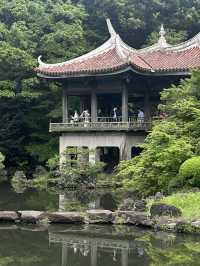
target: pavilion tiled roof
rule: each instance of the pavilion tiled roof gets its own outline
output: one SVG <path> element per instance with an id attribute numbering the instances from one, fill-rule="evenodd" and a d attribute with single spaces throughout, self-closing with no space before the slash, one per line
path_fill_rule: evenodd
<path id="1" fill-rule="evenodd" d="M 171 45 L 166 42 L 165 37 L 165 32 L 163 26 L 161 26 L 160 37 L 157 43 L 149 47 L 137 50 L 132 48 L 123 42 L 119 35 L 115 31 L 109 19 L 107 21 L 108 29 L 110 33 L 110 38 L 102 45 L 96 49 L 82 56 L 61 63 L 53 64 L 47 64 L 42 62 L 40 56 L 38 59 L 39 65 L 35 70 L 38 74 L 38 76 L 42 76 L 48 78 L 60 78 L 108 74 L 112 74 L 129 70 L 141 73 L 150 74 L 169 74 L 179 73 L 186 74 L 190 73 L 192 69 L 200 68 L 200 33 L 188 41 L 177 45 Z"/>

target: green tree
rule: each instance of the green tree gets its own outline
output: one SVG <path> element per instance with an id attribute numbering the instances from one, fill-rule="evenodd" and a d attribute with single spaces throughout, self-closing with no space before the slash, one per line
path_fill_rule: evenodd
<path id="1" fill-rule="evenodd" d="M 200 80 L 200 72 L 194 72 L 191 77 L 182 82 L 179 86 L 173 86 L 169 89 L 165 89 L 161 94 L 162 103 L 159 107 L 161 111 L 167 113 L 167 118 L 161 121 L 156 122 L 144 145 L 144 149 L 141 155 L 127 162 L 122 162 L 119 166 L 119 176 L 125 177 L 125 185 L 130 187 L 145 195 L 151 194 L 159 190 L 168 193 L 171 189 L 180 188 L 177 181 L 180 165 L 189 158 L 200 153 L 200 140 L 199 136 L 200 128 L 200 92 L 199 88 Z M 193 185 L 186 181 L 185 186 L 191 186 Z"/>
<path id="2" fill-rule="evenodd" d="M 6 1 L 0 0 L 0 62 L 1 66 L 0 73 L 0 112 L 1 116 L 0 127 L 0 148 L 5 155 L 5 165 L 11 169 L 17 168 L 28 171 L 33 169 L 36 164 L 43 164 L 58 151 L 57 137 L 51 136 L 48 132 L 48 124 L 50 119 L 61 119 L 61 98 L 62 84 L 54 83 L 49 83 L 37 78 L 33 70 L 37 63 L 37 57 L 40 55 L 52 62 L 62 61 L 81 54 L 87 50 L 87 46 L 83 24 L 87 15 L 83 6 L 77 4 L 73 4 L 68 1 L 56 1 L 52 0 L 48 1 L 36 0 L 37 1 L 16 0 Z"/>

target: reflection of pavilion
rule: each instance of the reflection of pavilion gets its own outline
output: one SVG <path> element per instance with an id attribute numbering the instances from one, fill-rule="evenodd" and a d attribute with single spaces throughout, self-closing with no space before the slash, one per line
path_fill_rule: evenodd
<path id="1" fill-rule="evenodd" d="M 69 204 L 70 202 L 70 206 L 72 202 L 80 205 L 81 205 L 87 209 L 98 209 L 102 208 L 104 209 L 115 210 L 117 207 L 117 203 L 115 199 L 114 198 L 114 194 L 112 191 L 104 189 L 105 190 L 101 190 L 97 189 L 99 190 L 95 190 L 89 191 L 90 190 L 76 191 L 66 191 L 59 195 L 59 211 L 68 211 Z M 78 205 L 77 204 L 77 207 L 78 209 Z"/>
<path id="2" fill-rule="evenodd" d="M 103 249 L 112 254 L 112 259 L 114 263 L 120 255 L 121 259 L 121 266 L 128 266 L 128 260 L 131 250 L 137 249 L 134 239 L 126 238 L 125 237 L 120 239 L 116 236 L 108 235 L 102 236 L 101 232 L 95 234 L 87 232 L 77 231 L 73 233 L 73 231 L 70 231 L 62 233 L 49 233 L 49 243 L 58 243 L 62 244 L 62 266 L 68 266 L 68 260 L 69 250 L 73 251 L 74 255 L 79 254 L 84 257 L 90 256 L 90 266 L 97 266 L 98 253 Z"/>

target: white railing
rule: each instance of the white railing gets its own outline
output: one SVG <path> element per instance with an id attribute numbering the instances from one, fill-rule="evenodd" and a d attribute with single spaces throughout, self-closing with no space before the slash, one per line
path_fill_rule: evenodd
<path id="1" fill-rule="evenodd" d="M 147 121 L 143 120 L 144 119 L 129 118 L 127 122 L 122 122 L 121 118 L 118 118 L 120 119 L 116 121 L 116 120 L 110 117 L 98 117 L 96 122 L 85 121 L 66 123 L 50 123 L 50 126 L 49 131 L 52 132 L 58 132 L 79 131 L 129 131 L 148 131 L 151 127 L 151 120 Z"/>

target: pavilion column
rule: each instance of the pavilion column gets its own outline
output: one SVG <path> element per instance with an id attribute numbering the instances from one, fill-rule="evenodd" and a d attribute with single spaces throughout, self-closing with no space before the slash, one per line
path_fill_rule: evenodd
<path id="1" fill-rule="evenodd" d="M 96 157 L 95 155 L 96 149 L 93 150 L 89 150 L 89 162 L 94 165 L 96 163 L 96 159 L 95 161 Z"/>
<path id="2" fill-rule="evenodd" d="M 149 121 L 151 117 L 150 118 L 151 114 L 151 110 L 150 101 L 149 92 L 147 91 L 145 92 L 144 101 L 144 109 L 145 121 Z"/>
<path id="3" fill-rule="evenodd" d="M 67 123 L 68 121 L 68 99 L 67 90 L 65 89 L 63 89 L 63 104 L 62 102 L 63 110 L 63 123 Z"/>
<path id="4" fill-rule="evenodd" d="M 65 199 L 65 194 L 59 194 L 59 210 L 60 212 L 65 211 L 65 202 L 66 204 Z"/>
<path id="5" fill-rule="evenodd" d="M 96 122 L 97 120 L 97 97 L 96 93 L 94 89 L 92 89 L 91 96 L 91 122 Z"/>
<path id="6" fill-rule="evenodd" d="M 128 90 L 126 85 L 123 85 L 122 90 L 122 121 L 124 122 L 128 122 Z"/>

